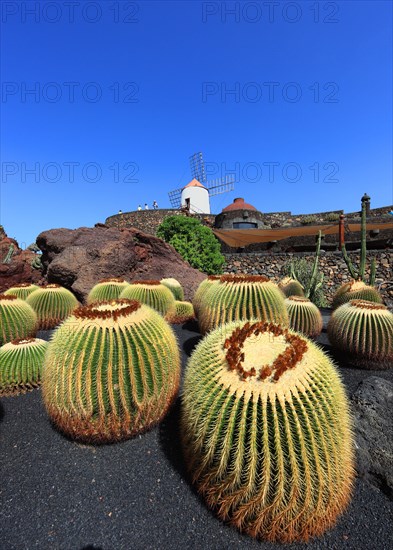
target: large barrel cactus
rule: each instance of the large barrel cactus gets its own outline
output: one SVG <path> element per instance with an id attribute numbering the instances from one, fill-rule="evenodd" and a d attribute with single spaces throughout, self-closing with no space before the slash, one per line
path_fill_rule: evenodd
<path id="1" fill-rule="evenodd" d="M 168 323 L 154 310 L 135 301 L 118 299 L 113 301 L 97 303 L 77 309 L 56 331 L 49 345 L 44 366 L 43 385 L 43 397 L 46 408 L 54 423 L 64 432 L 73 438 L 90 442 L 102 443 L 125 439 L 144 431 L 161 420 L 166 413 L 178 390 L 180 371 L 180 356 L 176 339 Z"/>
<path id="2" fill-rule="evenodd" d="M 14 295 L 21 299 L 26 300 L 27 298 L 31 293 L 39 288 L 37 285 L 29 283 L 24 283 L 16 285 L 15 285 L 4 292 L 5 295 Z"/>
<path id="3" fill-rule="evenodd" d="M 75 308 L 79 305 L 77 300 L 73 294 L 68 290 L 56 284 L 49 284 L 40 288 L 29 295 L 26 301 L 34 310 L 38 316 L 39 326 L 40 330 L 49 330 L 54 328 L 71 314 Z"/>
<path id="4" fill-rule="evenodd" d="M 350 499 L 354 476 L 353 440 L 348 400 L 338 372 L 328 357 L 311 341 L 299 334 L 274 324 L 251 320 L 247 322 L 232 322 L 213 331 L 198 345 L 190 359 L 186 373 L 182 402 L 182 440 L 186 461 L 198 490 L 221 519 L 228 521 L 251 536 L 279 542 L 306 541 L 311 537 L 319 535 L 335 524 L 337 518 L 345 509 Z"/>
<path id="5" fill-rule="evenodd" d="M 371 286 L 366 285 L 363 281 L 357 281 L 353 280 L 342 285 L 334 294 L 332 304 L 333 309 L 335 309 L 341 305 L 354 299 L 365 300 L 377 303 L 382 303 L 383 301 L 381 296 L 377 289 Z"/>
<path id="6" fill-rule="evenodd" d="M 193 306 L 191 302 L 183 301 L 175 301 L 175 305 L 174 309 L 171 309 L 169 313 L 165 317 L 168 322 L 174 324 L 180 324 L 195 319 L 195 314 Z"/>
<path id="7" fill-rule="evenodd" d="M 333 312 L 328 324 L 327 330 L 329 339 L 334 348 L 345 355 L 347 360 L 355 366 L 368 369 L 386 369 L 393 366 L 393 315 L 384 305 L 362 300 L 352 300 L 339 307 Z"/>
<path id="8" fill-rule="evenodd" d="M 193 297 L 192 302 L 196 316 L 198 316 L 199 312 L 200 305 L 203 297 L 209 288 L 220 280 L 220 275 L 210 275 L 200 283 Z"/>
<path id="9" fill-rule="evenodd" d="M 0 294 L 0 345 L 17 339 L 35 336 L 38 327 L 37 322 L 37 316 L 33 309 L 23 300 L 12 294 L 8 295 Z"/>
<path id="10" fill-rule="evenodd" d="M 304 289 L 300 282 L 290 277 L 286 277 L 278 283 L 278 287 L 282 290 L 286 297 L 295 296 L 304 297 Z"/>
<path id="11" fill-rule="evenodd" d="M 121 278 L 108 278 L 102 280 L 93 287 L 90 291 L 87 298 L 87 304 L 90 304 L 94 302 L 98 302 L 111 300 L 119 298 L 122 291 L 130 285 L 125 279 Z"/>
<path id="12" fill-rule="evenodd" d="M 317 306 L 308 299 L 298 296 L 289 296 L 285 301 L 289 317 L 289 324 L 290 328 L 312 338 L 316 337 L 321 333 L 323 326 L 323 321 L 322 316 Z"/>
<path id="13" fill-rule="evenodd" d="M 170 290 L 177 301 L 183 301 L 184 299 L 184 291 L 180 283 L 174 278 L 163 278 L 160 282 Z"/>
<path id="14" fill-rule="evenodd" d="M 175 300 L 171 291 L 157 280 L 146 280 L 144 281 L 134 281 L 126 288 L 121 293 L 120 298 L 132 300 L 136 300 L 151 307 L 164 316 L 174 309 Z"/>
<path id="15" fill-rule="evenodd" d="M 201 333 L 204 334 L 222 324 L 235 320 L 244 320 L 255 318 L 264 321 L 272 321 L 287 327 L 289 322 L 283 294 L 274 283 L 264 276 L 252 275 L 223 275 L 216 284 L 212 285 L 201 298 L 198 317 Z"/>
<path id="16" fill-rule="evenodd" d="M 20 394 L 39 386 L 41 382 L 42 370 L 46 350 L 48 343 L 43 340 L 35 338 L 25 338 L 10 342 L 0 347 L 0 396 L 7 396 Z"/>

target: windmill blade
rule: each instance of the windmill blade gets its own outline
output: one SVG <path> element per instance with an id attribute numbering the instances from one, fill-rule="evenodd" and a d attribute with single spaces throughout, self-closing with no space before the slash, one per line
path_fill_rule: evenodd
<path id="1" fill-rule="evenodd" d="M 178 210 L 181 206 L 181 196 L 182 188 L 179 188 L 168 193 L 169 199 L 172 207 Z"/>
<path id="2" fill-rule="evenodd" d="M 207 184 L 208 191 L 210 196 L 214 196 L 220 194 L 232 191 L 234 190 L 235 175 L 227 175 L 227 176 L 213 180 L 209 181 Z"/>
<path id="3" fill-rule="evenodd" d="M 195 153 L 189 157 L 191 172 L 192 178 L 197 180 L 204 185 L 206 182 L 206 175 L 204 162 L 202 152 L 197 152 L 199 153 Z"/>

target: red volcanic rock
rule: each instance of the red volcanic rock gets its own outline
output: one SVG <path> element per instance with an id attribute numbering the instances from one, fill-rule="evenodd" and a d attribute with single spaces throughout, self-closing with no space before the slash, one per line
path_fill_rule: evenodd
<path id="1" fill-rule="evenodd" d="M 42 277 L 40 270 L 34 269 L 31 265 L 36 256 L 31 250 L 24 250 L 20 249 L 17 241 L 9 237 L 2 231 L 0 231 L 0 293 L 15 285 L 23 283 L 36 283 L 40 281 Z M 9 263 L 3 263 L 7 256 L 11 245 L 13 246 L 13 253 Z"/>
<path id="2" fill-rule="evenodd" d="M 128 280 L 160 279 L 166 277 L 174 277 L 183 285 L 187 299 L 191 299 L 198 285 L 207 276 L 192 267 L 168 244 L 156 237 L 144 233 L 134 228 L 120 229 L 113 227 L 97 226 L 93 228 L 82 227 L 74 230 L 60 228 L 43 232 L 37 238 L 37 244 L 43 253 L 41 258 L 48 283 L 57 283 L 71 290 L 80 301 L 84 301 L 91 288 L 100 280 L 111 277 L 122 277 Z"/>

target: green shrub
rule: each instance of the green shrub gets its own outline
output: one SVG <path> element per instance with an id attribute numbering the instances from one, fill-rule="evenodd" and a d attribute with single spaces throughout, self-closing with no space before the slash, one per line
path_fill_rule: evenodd
<path id="1" fill-rule="evenodd" d="M 312 215 L 308 216 L 305 216 L 301 218 L 301 223 L 304 225 L 309 225 L 315 223 L 317 219 L 316 216 Z"/>
<path id="2" fill-rule="evenodd" d="M 335 221 L 339 221 L 340 217 L 340 214 L 336 212 L 330 212 L 324 216 L 324 219 L 327 221 L 333 222 Z"/>
<path id="3" fill-rule="evenodd" d="M 182 216 L 168 216 L 159 227 L 157 231 L 157 236 L 161 238 L 166 242 L 172 245 L 185 261 L 189 262 L 191 266 L 208 274 L 217 274 L 222 272 L 222 268 L 225 260 L 220 251 L 220 246 L 219 242 L 215 237 L 211 229 L 203 225 L 198 219 Z"/>

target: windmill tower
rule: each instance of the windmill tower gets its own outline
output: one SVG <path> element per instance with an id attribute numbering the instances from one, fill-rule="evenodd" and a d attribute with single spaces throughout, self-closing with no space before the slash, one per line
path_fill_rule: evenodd
<path id="1" fill-rule="evenodd" d="M 210 214 L 210 197 L 233 190 L 235 178 L 232 174 L 225 177 L 207 181 L 202 152 L 193 154 L 190 158 L 190 163 L 192 179 L 185 187 L 174 190 L 168 193 L 172 207 L 177 209 L 182 208 L 193 214 Z"/>

